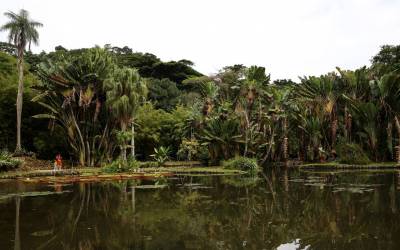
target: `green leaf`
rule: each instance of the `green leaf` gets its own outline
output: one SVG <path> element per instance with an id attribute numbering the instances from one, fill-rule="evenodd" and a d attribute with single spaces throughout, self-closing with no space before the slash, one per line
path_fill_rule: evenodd
<path id="1" fill-rule="evenodd" d="M 52 119 L 57 120 L 57 119 L 54 115 L 46 114 L 39 114 L 31 116 L 36 119 Z"/>
<path id="2" fill-rule="evenodd" d="M 58 111 L 54 108 L 47 104 L 42 102 L 38 102 L 40 105 L 48 109 L 53 113 L 58 114 Z"/>

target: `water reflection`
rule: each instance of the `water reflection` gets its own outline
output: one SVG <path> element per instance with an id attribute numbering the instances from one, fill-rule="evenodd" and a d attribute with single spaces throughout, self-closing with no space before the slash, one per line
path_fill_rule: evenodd
<path id="1" fill-rule="evenodd" d="M 16 205 L 16 210 L 15 208 L 16 213 L 15 220 L 15 231 L 14 246 L 14 250 L 19 250 L 21 249 L 20 238 L 20 233 L 19 229 L 20 221 L 19 223 L 20 213 L 20 197 L 16 197 L 15 199 Z"/>
<path id="2" fill-rule="evenodd" d="M 343 174 L 321 173 L 303 173 L 287 170 L 262 172 L 259 176 L 244 176 L 208 177 L 180 176 L 157 182 L 135 180 L 129 181 L 98 183 L 82 183 L 71 185 L 59 185 L 51 186 L 17 182 L 0 183 L 0 209 L 1 249 L 222 249 L 398 249 L 400 245 L 399 192 L 399 174 L 395 172 L 377 174 L 365 173 L 347 173 Z"/>

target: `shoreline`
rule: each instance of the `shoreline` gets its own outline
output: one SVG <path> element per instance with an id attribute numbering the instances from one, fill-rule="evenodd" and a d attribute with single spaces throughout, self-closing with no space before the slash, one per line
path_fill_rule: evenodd
<path id="1" fill-rule="evenodd" d="M 55 171 L 47 169 L 42 169 L 23 171 L 12 171 L 0 173 L 0 180 L 15 179 L 49 177 L 58 178 L 65 177 L 69 177 L 72 179 L 79 179 L 96 178 L 100 180 L 103 179 L 126 179 L 149 178 L 157 178 L 161 176 L 184 175 L 237 175 L 244 174 L 245 172 L 238 170 L 225 169 L 219 166 L 215 167 L 171 167 L 149 168 L 143 168 L 135 169 L 134 171 L 117 173 L 104 173 L 101 168 L 81 168 L 57 170 Z"/>

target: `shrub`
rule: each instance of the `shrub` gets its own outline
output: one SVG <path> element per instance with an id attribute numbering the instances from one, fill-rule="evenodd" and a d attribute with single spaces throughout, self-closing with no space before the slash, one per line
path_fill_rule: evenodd
<path id="1" fill-rule="evenodd" d="M 259 170 L 260 168 L 258 164 L 256 159 L 252 158 L 242 157 L 237 157 L 233 158 L 223 162 L 223 164 L 222 164 L 224 168 L 232 169 L 236 169 L 248 172 L 253 172 Z"/>
<path id="2" fill-rule="evenodd" d="M 108 173 L 115 173 L 128 172 L 133 170 L 139 168 L 140 163 L 138 161 L 134 160 L 128 160 L 127 164 L 126 162 L 125 164 L 121 159 L 117 159 L 109 164 L 104 166 L 102 169 L 103 172 Z"/>
<path id="3" fill-rule="evenodd" d="M 203 145 L 202 145 L 199 150 L 198 155 L 198 160 L 202 162 L 203 164 L 208 165 L 210 161 L 210 157 L 208 147 Z"/>
<path id="4" fill-rule="evenodd" d="M 182 160 L 187 160 L 189 161 L 197 159 L 197 155 L 199 151 L 200 147 L 200 143 L 194 138 L 193 139 L 189 139 L 183 138 L 178 151 L 177 154 L 178 158 Z"/>
<path id="5" fill-rule="evenodd" d="M 12 158 L 11 154 L 6 151 L 4 151 L 0 153 L 0 171 L 6 171 L 10 170 L 15 169 L 22 163 L 22 161 L 18 159 Z"/>
<path id="6" fill-rule="evenodd" d="M 371 162 L 367 155 L 359 145 L 352 143 L 339 143 L 336 148 L 337 156 L 338 154 L 338 159 L 339 163 L 348 164 L 361 164 L 361 165 L 370 163 Z"/>
<path id="7" fill-rule="evenodd" d="M 161 166 L 167 161 L 170 159 L 169 155 L 171 152 L 170 148 L 162 146 L 157 149 L 158 148 L 154 148 L 154 150 L 155 154 L 151 155 L 158 164 L 160 166 Z"/>

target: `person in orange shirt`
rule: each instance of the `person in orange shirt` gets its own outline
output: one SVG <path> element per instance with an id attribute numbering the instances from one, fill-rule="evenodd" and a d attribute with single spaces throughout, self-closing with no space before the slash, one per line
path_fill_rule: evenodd
<path id="1" fill-rule="evenodd" d="M 54 170 L 61 170 L 62 166 L 62 158 L 61 154 L 58 153 L 56 156 L 56 158 L 54 164 Z"/>

